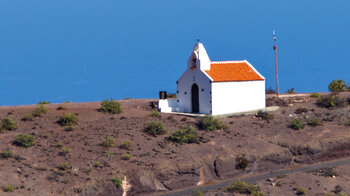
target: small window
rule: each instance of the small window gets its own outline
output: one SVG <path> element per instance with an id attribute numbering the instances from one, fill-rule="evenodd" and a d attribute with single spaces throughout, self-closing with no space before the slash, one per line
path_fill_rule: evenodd
<path id="1" fill-rule="evenodd" d="M 211 99 L 210 102 L 211 103 L 212 103 Z"/>
<path id="2" fill-rule="evenodd" d="M 178 93 L 179 93 L 178 89 L 177 92 Z"/>
<path id="3" fill-rule="evenodd" d="M 203 92 L 204 90 L 202 87 L 201 91 Z"/>
<path id="4" fill-rule="evenodd" d="M 176 80 L 176 84 L 179 84 L 178 80 L 177 82 Z"/>
<path id="5" fill-rule="evenodd" d="M 185 95 L 187 95 L 187 92 L 184 92 Z"/>
<path id="6" fill-rule="evenodd" d="M 179 100 L 176 101 L 179 102 Z"/>
<path id="7" fill-rule="evenodd" d="M 212 94 L 211 90 L 210 93 L 211 94 Z"/>

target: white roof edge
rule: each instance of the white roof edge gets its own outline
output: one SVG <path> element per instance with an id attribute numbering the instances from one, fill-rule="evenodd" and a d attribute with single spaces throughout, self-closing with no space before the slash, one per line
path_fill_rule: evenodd
<path id="1" fill-rule="evenodd" d="M 245 60 L 236 60 L 234 61 L 212 61 L 210 62 L 215 64 L 216 63 L 238 63 L 247 61 Z"/>
<path id="2" fill-rule="evenodd" d="M 201 70 L 203 74 L 204 73 L 212 82 L 214 81 L 205 71 L 207 70 Z"/>
<path id="3" fill-rule="evenodd" d="M 250 63 L 246 60 L 243 61 L 246 62 L 258 75 L 262 78 L 264 79 L 262 80 L 266 80 L 265 77 L 260 74 Z"/>

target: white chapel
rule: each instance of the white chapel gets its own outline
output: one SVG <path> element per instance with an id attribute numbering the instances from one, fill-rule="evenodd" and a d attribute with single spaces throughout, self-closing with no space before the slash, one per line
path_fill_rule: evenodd
<path id="1" fill-rule="evenodd" d="M 161 112 L 172 112 L 195 113 L 213 115 L 219 115 L 258 110 L 265 108 L 265 79 L 247 60 L 235 61 L 211 61 L 202 43 L 198 43 L 194 46 L 187 63 L 187 69 L 177 81 L 177 99 L 164 99 L 159 100 L 158 107 Z"/>

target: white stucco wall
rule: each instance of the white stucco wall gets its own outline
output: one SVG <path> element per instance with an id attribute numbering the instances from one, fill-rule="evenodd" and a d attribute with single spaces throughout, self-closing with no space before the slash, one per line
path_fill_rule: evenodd
<path id="1" fill-rule="evenodd" d="M 254 110 L 265 108 L 265 81 L 244 81 L 240 82 L 212 82 L 212 115 L 216 115 L 232 113 Z"/>
<path id="2" fill-rule="evenodd" d="M 192 111 L 192 103 L 191 90 L 193 84 L 195 83 L 198 85 L 199 91 L 199 113 L 204 114 L 211 114 L 211 110 L 212 110 L 210 102 L 211 100 L 211 81 L 206 74 L 199 69 L 194 70 L 188 69 L 187 69 L 177 82 L 177 93 L 178 107 L 183 109 L 183 112 L 191 113 Z"/>
<path id="3" fill-rule="evenodd" d="M 158 102 L 158 108 L 160 111 L 161 112 L 169 113 L 172 112 L 184 112 L 181 110 L 182 109 L 178 107 L 177 103 L 177 99 L 160 99 Z"/>

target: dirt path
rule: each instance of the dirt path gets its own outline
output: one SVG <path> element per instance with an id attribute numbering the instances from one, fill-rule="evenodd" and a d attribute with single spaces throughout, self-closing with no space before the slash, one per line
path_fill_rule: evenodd
<path id="1" fill-rule="evenodd" d="M 252 183 L 256 183 L 256 182 L 270 178 L 272 178 L 286 174 L 298 172 L 305 172 L 314 170 L 327 167 L 335 167 L 339 165 L 350 164 L 350 158 L 347 158 L 343 159 L 334 161 L 321 163 L 294 168 L 275 171 L 254 176 L 250 177 L 243 178 L 239 178 L 227 180 L 214 184 L 207 185 L 189 188 L 187 189 L 173 192 L 156 194 L 158 195 L 169 196 L 179 196 L 190 195 L 194 193 L 194 191 L 200 190 L 204 193 L 210 190 L 222 188 L 231 185 L 233 181 L 240 180 L 244 181 L 251 184 Z"/>

